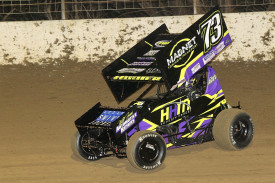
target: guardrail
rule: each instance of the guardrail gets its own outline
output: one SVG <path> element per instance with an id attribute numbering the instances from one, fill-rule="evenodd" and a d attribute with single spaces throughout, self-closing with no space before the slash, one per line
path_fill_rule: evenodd
<path id="1" fill-rule="evenodd" d="M 164 16 L 186 15 L 195 14 L 202 14 L 206 12 L 215 5 L 219 4 L 224 13 L 235 12 L 262 11 L 275 10 L 275 0 L 201 0 L 0 0 L 0 20 L 3 21 L 46 20 L 77 19 L 105 18 L 130 17 L 141 17 Z"/>
<path id="2" fill-rule="evenodd" d="M 53 21 L 0 22 L 0 38 L 1 42 L 0 47 L 0 65 L 11 64 L 38 63 L 36 64 L 58 63 L 65 62 L 69 60 L 79 62 L 84 61 L 88 61 L 92 62 L 97 61 L 109 62 L 119 57 L 120 55 L 133 46 L 142 38 L 146 36 L 162 24 L 166 23 L 171 33 L 178 33 L 183 31 L 195 22 L 202 15 L 187 15 L 183 16 L 149 17 L 135 18 L 105 19 Z M 275 11 L 269 11 L 267 12 L 241 13 L 227 13 L 223 14 L 228 29 L 233 41 L 232 45 L 217 57 L 219 61 L 269 61 L 275 59 L 275 33 L 274 29 L 275 21 Z"/>

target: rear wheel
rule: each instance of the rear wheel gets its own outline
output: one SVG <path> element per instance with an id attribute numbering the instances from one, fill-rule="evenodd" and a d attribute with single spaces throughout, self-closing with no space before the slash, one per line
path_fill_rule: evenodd
<path id="1" fill-rule="evenodd" d="M 241 110 L 237 109 L 234 109 L 230 108 L 232 109 L 227 109 L 220 112 L 215 120 L 213 128 L 213 135 L 216 142 L 219 146 L 225 149 L 232 150 L 240 150 L 248 146 L 251 142 L 253 138 L 254 132 L 254 128 L 252 120 L 250 116 L 245 112 Z"/>
<path id="2" fill-rule="evenodd" d="M 150 169 L 154 169 L 160 166 L 164 160 L 165 159 L 166 151 L 166 144 L 162 136 L 155 132 L 149 131 L 139 131 L 134 134 L 130 139 L 126 149 L 127 157 L 130 163 L 135 167 L 139 169 L 150 170 Z"/>
<path id="3" fill-rule="evenodd" d="M 101 142 L 97 141 L 91 137 L 90 137 L 89 133 L 84 133 L 86 134 L 80 135 L 78 131 L 75 135 L 75 137 L 74 144 L 72 144 L 74 152 L 77 151 L 82 158 L 92 161 L 100 159 L 104 154 L 104 150 L 103 146 Z"/>

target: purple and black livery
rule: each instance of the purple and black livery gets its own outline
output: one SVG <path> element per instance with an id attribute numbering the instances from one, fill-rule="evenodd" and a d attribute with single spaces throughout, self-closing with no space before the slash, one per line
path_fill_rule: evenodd
<path id="1" fill-rule="evenodd" d="M 209 141 L 213 140 L 212 128 L 215 119 L 220 112 L 229 107 L 214 69 L 208 65 L 216 56 L 232 42 L 219 7 L 215 7 L 182 33 L 178 34 L 170 34 L 165 24 L 162 25 L 109 65 L 103 69 L 102 74 L 116 100 L 120 102 L 139 90 L 145 90 L 142 94 L 126 108 L 115 108 L 105 107 L 98 103 L 82 116 L 75 121 L 78 133 L 76 146 L 81 156 L 88 160 L 93 160 L 112 155 L 119 157 L 128 157 L 129 161 L 135 166 L 142 169 L 152 169 L 160 165 L 164 159 L 166 148 L 170 149 Z M 148 97 L 148 93 L 155 89 L 155 95 Z"/>

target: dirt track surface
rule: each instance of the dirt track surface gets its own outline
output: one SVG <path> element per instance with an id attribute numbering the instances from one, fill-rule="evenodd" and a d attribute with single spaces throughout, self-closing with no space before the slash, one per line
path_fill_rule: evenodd
<path id="1" fill-rule="evenodd" d="M 240 99 L 242 107 L 253 117 L 255 128 L 255 134 L 253 142 L 246 150 L 233 152 L 220 149 L 214 142 L 210 142 L 202 144 L 168 151 L 163 166 L 153 171 L 140 171 L 132 167 L 126 159 L 119 159 L 112 157 L 93 162 L 83 161 L 74 154 L 71 148 L 71 138 L 75 132 L 74 121 L 76 119 L 100 100 L 103 105 L 118 106 L 99 72 L 103 66 L 88 64 L 67 64 L 55 67 L 51 66 L 44 67 L 34 66 L 0 66 L 0 179 L 0 183 L 19 182 L 35 183 L 64 182 L 80 183 L 113 182 L 145 182 L 149 183 L 158 182 L 227 183 L 231 182 L 246 183 L 275 183 L 275 83 L 275 62 L 257 63 L 216 63 L 212 65 L 216 71 L 227 99 L 231 105 L 236 105 Z M 127 100 L 123 105 L 127 104 Z"/>

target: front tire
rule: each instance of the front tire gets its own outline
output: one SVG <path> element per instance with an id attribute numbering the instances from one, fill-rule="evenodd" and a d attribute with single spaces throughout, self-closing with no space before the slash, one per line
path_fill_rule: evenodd
<path id="1" fill-rule="evenodd" d="M 247 113 L 242 110 L 236 109 L 230 108 L 232 109 L 227 109 L 220 112 L 215 120 L 213 128 L 213 135 L 216 142 L 219 146 L 225 149 L 230 150 L 240 150 L 246 148 L 251 142 L 253 138 L 254 132 L 254 126 L 251 118 Z"/>
<path id="2" fill-rule="evenodd" d="M 160 166 L 163 162 L 165 158 L 166 152 L 166 144 L 162 136 L 155 132 L 144 130 L 146 131 L 141 131 L 137 132 L 130 138 L 126 151 L 127 157 L 130 163 L 136 168 L 146 170 L 151 170 L 156 168 Z"/>

